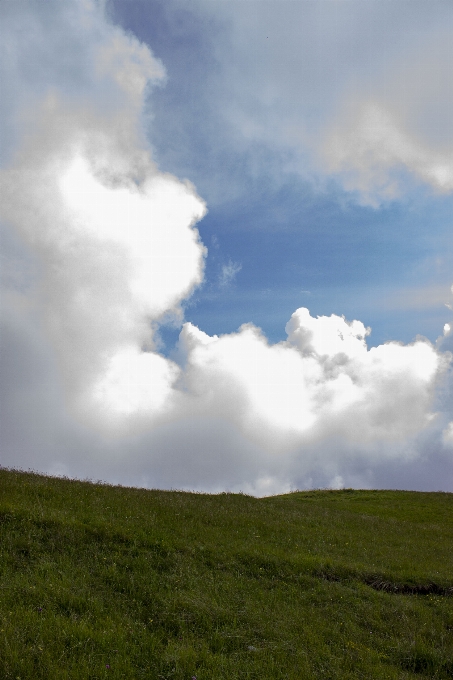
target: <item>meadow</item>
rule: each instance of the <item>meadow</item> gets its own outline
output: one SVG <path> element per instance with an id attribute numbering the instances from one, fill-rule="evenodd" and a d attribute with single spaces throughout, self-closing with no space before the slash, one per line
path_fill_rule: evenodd
<path id="1" fill-rule="evenodd" d="M 109 678 L 167 680 L 298 679 L 412 679 L 453 678 L 453 494 L 394 491 L 319 490 L 258 499 L 240 494 L 213 495 L 116 487 L 0 469 L 0 678 L 7 680 L 45 679 L 90 680 Z"/>

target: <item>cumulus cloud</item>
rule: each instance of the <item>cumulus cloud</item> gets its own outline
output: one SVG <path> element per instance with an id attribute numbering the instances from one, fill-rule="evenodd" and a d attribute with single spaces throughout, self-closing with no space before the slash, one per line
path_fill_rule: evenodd
<path id="1" fill-rule="evenodd" d="M 365 449 L 376 443 L 402 441 L 423 429 L 431 421 L 430 407 L 437 375 L 445 367 L 441 358 L 429 343 L 420 340 L 409 346 L 391 343 L 367 350 L 365 338 L 369 331 L 358 321 L 349 322 L 338 316 L 312 318 L 307 309 L 301 308 L 294 313 L 287 325 L 288 340 L 271 346 L 258 328 L 246 323 L 236 334 L 212 338 L 190 324 L 184 326 L 180 340 L 186 353 L 184 387 L 190 396 L 191 408 L 195 406 L 203 412 L 223 412 L 228 402 L 230 414 L 245 435 L 266 449 L 278 452 L 304 447 L 310 448 L 316 443 L 334 438 Z"/>
<path id="2" fill-rule="evenodd" d="M 95 3 L 75 3 L 75 7 L 86 8 L 79 21 L 99 24 L 103 31 L 95 31 L 89 47 L 94 96 L 75 102 L 60 88 L 42 96 L 12 161 L 0 173 L 3 219 L 19 233 L 25 243 L 38 255 L 44 271 L 36 294 L 45 322 L 47 335 L 55 348 L 69 400 L 75 411 L 90 418 L 94 404 L 111 422 L 110 410 L 125 413 L 138 410 L 143 401 L 158 412 L 177 368 L 159 356 L 141 349 L 153 350 L 153 324 L 164 314 L 182 315 L 179 304 L 202 281 L 205 251 L 194 225 L 205 213 L 205 206 L 190 184 L 157 171 L 140 134 L 140 117 L 146 83 L 163 75 L 162 68 L 144 45 L 107 25 Z M 105 111 L 105 100 L 98 101 L 97 87 L 116 94 L 115 106 Z M 70 35 L 77 28 L 65 26 Z"/>
<path id="3" fill-rule="evenodd" d="M 368 350 L 366 339 L 371 330 L 358 321 L 336 316 L 313 318 L 305 307 L 297 310 L 286 325 L 287 340 L 271 345 L 258 327 L 246 323 L 236 333 L 211 337 L 190 323 L 184 323 L 173 360 L 159 353 L 155 335 L 160 323 L 171 317 L 183 324 L 182 304 L 203 281 L 205 250 L 195 226 L 207 210 L 192 184 L 160 171 L 153 162 L 142 128 L 142 106 L 149 83 L 161 79 L 165 71 L 146 46 L 107 22 L 98 3 L 86 1 L 54 4 L 49 40 L 60 45 L 74 73 L 68 86 L 68 69 L 50 71 L 51 86 L 36 86 L 31 100 L 17 96 L 15 106 L 21 122 L 17 142 L 4 157 L 0 177 L 2 230 L 20 241 L 18 260 L 25 284 L 7 276 L 1 297 L 4 338 L 1 355 L 3 464 L 144 485 L 219 490 L 227 488 L 261 494 L 320 483 L 338 487 L 350 480 L 372 479 L 372 471 L 387 461 L 406 461 L 418 456 L 420 438 L 434 431 L 448 443 L 450 429 L 435 410 L 436 385 L 448 369 L 449 354 L 421 339 L 407 346 L 392 342 Z M 1 5 L 7 23 L 14 28 L 25 12 L 43 68 L 47 62 L 40 33 L 48 8 L 33 2 Z M 32 78 L 25 63 L 15 72 L 24 87 Z M 240 269 L 230 262 L 224 274 L 225 286 Z M 34 261 L 34 272 L 27 278 L 27 257 Z"/>

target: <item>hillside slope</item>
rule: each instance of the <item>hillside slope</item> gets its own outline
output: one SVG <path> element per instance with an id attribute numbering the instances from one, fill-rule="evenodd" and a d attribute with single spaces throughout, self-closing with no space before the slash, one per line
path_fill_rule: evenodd
<path id="1" fill-rule="evenodd" d="M 127 678 L 174 679 L 243 679 L 453 678 L 453 494 L 391 491 L 313 491 L 261 499 L 231 494 L 210 495 L 131 489 L 0 470 L 0 677 L 6 680 Z"/>

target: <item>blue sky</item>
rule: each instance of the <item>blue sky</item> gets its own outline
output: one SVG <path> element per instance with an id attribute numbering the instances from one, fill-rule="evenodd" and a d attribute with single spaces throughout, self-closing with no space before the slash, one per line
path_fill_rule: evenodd
<path id="1" fill-rule="evenodd" d="M 228 50 L 235 14 L 243 9 L 244 2 L 225 3 L 235 8 L 226 17 L 216 13 L 216 3 L 116 1 L 109 6 L 114 20 L 148 44 L 168 72 L 164 86 L 154 89 L 148 105 L 152 119 L 146 128 L 160 166 L 194 182 L 200 195 L 207 201 L 209 213 L 198 226 L 208 250 L 205 284 L 186 307 L 186 318 L 213 334 L 235 331 L 246 319 L 260 325 L 272 341 L 285 339 L 284 325 L 294 309 L 304 304 L 315 314 L 344 314 L 349 318 L 359 318 L 372 327 L 371 345 L 392 339 L 409 342 L 419 333 L 434 341 L 451 315 L 444 304 L 450 302 L 452 196 L 438 195 L 398 167 L 396 171 L 406 173 L 404 194 L 396 200 L 386 200 L 377 205 L 361 205 L 354 192 L 345 191 L 336 177 L 322 177 L 306 168 L 297 173 L 292 166 L 303 161 L 303 152 L 288 145 L 276 145 L 269 129 L 267 139 L 247 139 L 225 119 L 222 108 L 229 75 L 222 56 L 234 61 L 241 57 Z M 324 64 L 328 26 L 323 25 L 324 12 L 315 13 L 320 3 L 247 2 L 257 18 L 269 4 L 279 8 L 281 29 L 295 16 L 303 33 L 305 20 L 313 31 L 308 78 L 322 77 L 322 71 L 330 71 L 332 64 Z M 352 42 L 348 58 L 337 64 L 340 79 L 363 69 L 360 21 L 347 31 Z M 396 11 L 386 4 L 378 13 L 383 25 L 369 31 L 370 43 L 367 66 L 372 71 L 386 46 L 382 32 Z M 424 27 L 408 20 L 401 2 L 397 17 L 401 32 L 419 31 Z M 220 285 L 222 268 L 232 262 L 242 266 L 230 285 Z M 278 62 L 284 35 L 278 35 L 267 50 L 269 62 Z M 247 116 L 254 117 L 252 96 L 247 102 L 246 81 L 237 97 Z M 264 31 L 256 51 L 263 51 L 264 32 L 272 34 L 271 17 L 264 17 Z M 319 107 L 334 94 L 317 92 L 311 108 Z M 430 4 L 431 15 L 445 17 L 445 3 Z M 351 3 L 327 3 L 329 11 L 343 13 Z M 426 19 L 427 2 L 415 4 L 420 23 Z M 294 54 L 294 72 L 304 66 L 302 55 Z M 422 297 L 419 289 L 436 288 L 436 295 Z M 272 117 L 260 106 L 255 113 L 258 118 Z M 329 61 L 342 58 L 339 45 Z M 360 3 L 352 3 L 357 14 L 362 12 Z M 387 68 L 393 68 L 391 49 Z M 436 126 L 436 113 L 428 123 Z M 406 298 L 412 293 L 414 299 L 410 305 Z M 278 107 L 286 107 L 283 98 Z"/>
<path id="2" fill-rule="evenodd" d="M 214 0 L 21 0 L 0 4 L 0 185 L 1 465 L 144 486 L 269 494 L 297 488 L 354 486 L 453 490 L 452 352 L 453 348 L 453 81 L 451 77 L 453 12 L 450 0 Z"/>

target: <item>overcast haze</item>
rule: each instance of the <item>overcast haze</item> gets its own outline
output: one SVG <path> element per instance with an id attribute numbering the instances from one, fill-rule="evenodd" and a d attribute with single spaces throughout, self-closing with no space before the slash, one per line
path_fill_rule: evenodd
<path id="1" fill-rule="evenodd" d="M 0 242 L 1 248 L 0 465 L 148 487 L 273 494 L 298 488 L 347 486 L 453 491 L 453 430 L 451 353 L 453 349 L 453 8 L 450 1 L 424 0 L 110 0 L 0 0 L 0 117 Z"/>

